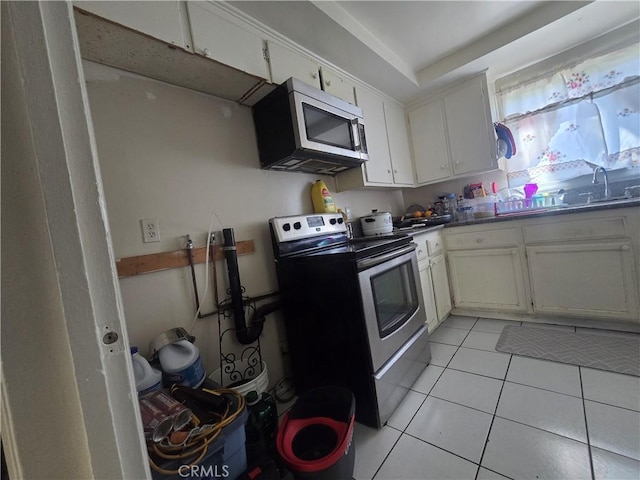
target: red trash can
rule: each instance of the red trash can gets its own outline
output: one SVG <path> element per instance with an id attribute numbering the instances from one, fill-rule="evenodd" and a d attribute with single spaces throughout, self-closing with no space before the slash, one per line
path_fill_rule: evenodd
<path id="1" fill-rule="evenodd" d="M 343 387 L 329 386 L 310 390 L 301 395 L 291 409 L 284 416 L 277 435 L 277 449 L 282 459 L 297 480 L 327 480 L 352 479 L 355 459 L 355 445 L 353 441 L 353 433 L 355 418 L 355 397 L 351 391 Z"/>

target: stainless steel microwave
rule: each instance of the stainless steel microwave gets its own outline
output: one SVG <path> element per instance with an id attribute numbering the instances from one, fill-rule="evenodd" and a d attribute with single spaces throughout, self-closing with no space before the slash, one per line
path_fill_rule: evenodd
<path id="1" fill-rule="evenodd" d="M 306 172 L 333 175 L 347 169 L 357 167 L 368 159 L 364 121 L 362 112 L 360 108 L 294 78 L 290 78 L 254 105 L 252 111 L 260 160 L 262 169 Z"/>

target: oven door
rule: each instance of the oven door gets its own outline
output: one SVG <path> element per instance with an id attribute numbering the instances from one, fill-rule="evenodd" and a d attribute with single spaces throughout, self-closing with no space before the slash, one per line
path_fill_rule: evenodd
<path id="1" fill-rule="evenodd" d="M 290 93 L 292 97 L 291 105 L 295 126 L 297 130 L 297 147 L 306 150 L 318 151 L 330 154 L 337 155 L 364 161 L 368 159 L 363 119 L 353 114 L 298 92 L 294 91 Z"/>
<path id="2" fill-rule="evenodd" d="M 412 243 L 405 247 L 373 257 L 358 260 L 358 277 L 364 314 L 374 373 L 384 366 L 423 325 L 427 321 L 421 292 L 417 259 L 415 251 L 416 245 Z"/>

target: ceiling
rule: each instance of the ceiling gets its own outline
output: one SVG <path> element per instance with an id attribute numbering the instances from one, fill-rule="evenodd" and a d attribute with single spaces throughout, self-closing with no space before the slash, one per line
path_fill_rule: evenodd
<path id="1" fill-rule="evenodd" d="M 450 83 L 485 70 L 492 79 L 501 77 L 585 42 L 640 18 L 640 1 L 517 1 L 513 0 L 491 1 L 344 1 L 322 0 L 318 1 L 231 1 L 231 5 L 314 53 L 405 104 Z"/>

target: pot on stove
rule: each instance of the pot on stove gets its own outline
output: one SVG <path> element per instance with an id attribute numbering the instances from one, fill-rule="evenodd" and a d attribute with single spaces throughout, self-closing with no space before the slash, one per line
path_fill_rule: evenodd
<path id="1" fill-rule="evenodd" d="M 379 212 L 373 209 L 371 214 L 361 217 L 360 219 L 364 236 L 382 235 L 392 233 L 393 228 L 392 217 L 391 213 L 387 212 Z"/>

